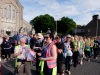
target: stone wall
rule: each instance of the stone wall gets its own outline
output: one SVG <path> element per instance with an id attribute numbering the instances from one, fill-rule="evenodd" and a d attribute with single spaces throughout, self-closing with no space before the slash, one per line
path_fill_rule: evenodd
<path id="1" fill-rule="evenodd" d="M 24 27 L 28 27 L 31 28 L 31 24 L 30 26 L 29 24 L 24 22 L 23 19 L 23 7 L 18 0 L 0 0 L 0 34 L 4 35 L 2 36 L 6 35 L 6 32 L 9 31 L 11 32 L 11 36 L 12 36 L 16 33 L 18 33 L 20 28 L 23 27 L 24 30 Z"/>

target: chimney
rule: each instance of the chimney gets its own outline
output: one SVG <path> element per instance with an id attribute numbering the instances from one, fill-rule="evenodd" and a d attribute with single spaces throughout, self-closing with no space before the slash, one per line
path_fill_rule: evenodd
<path id="1" fill-rule="evenodd" d="M 99 15 L 93 15 L 93 20 L 98 20 L 99 19 Z"/>

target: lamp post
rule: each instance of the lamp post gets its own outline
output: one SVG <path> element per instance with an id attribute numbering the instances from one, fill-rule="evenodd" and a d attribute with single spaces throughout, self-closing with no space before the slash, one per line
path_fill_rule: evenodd
<path id="1" fill-rule="evenodd" d="M 57 36 L 57 19 L 56 22 L 56 33 L 55 33 Z M 56 16 L 57 18 L 57 15 Z"/>
<path id="2" fill-rule="evenodd" d="M 56 34 L 57 32 L 57 19 L 56 21 Z"/>
<path id="3" fill-rule="evenodd" d="M 75 36 L 77 32 L 77 24 L 75 30 Z"/>
<path id="4" fill-rule="evenodd" d="M 75 30 L 75 36 L 77 32 L 77 24 Z M 77 19 L 76 20 L 77 22 Z"/>

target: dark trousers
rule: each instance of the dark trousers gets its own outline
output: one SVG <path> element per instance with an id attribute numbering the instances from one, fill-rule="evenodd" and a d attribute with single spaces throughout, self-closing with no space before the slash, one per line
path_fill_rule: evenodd
<path id="1" fill-rule="evenodd" d="M 10 59 L 11 55 L 11 49 L 4 49 L 5 53 L 3 54 L 5 54 L 5 58 L 7 58 L 7 55 Z"/>
<path id="2" fill-rule="evenodd" d="M 86 58 L 90 58 L 90 51 L 86 51 L 85 49 L 85 54 Z"/>
<path id="3" fill-rule="evenodd" d="M 39 64 L 40 60 L 38 59 L 36 59 L 36 71 L 39 72 Z"/>
<path id="4" fill-rule="evenodd" d="M 78 58 L 79 54 L 79 53 L 80 52 L 76 51 L 74 52 L 73 53 L 73 57 L 74 67 L 78 67 L 77 66 L 79 62 Z"/>
<path id="5" fill-rule="evenodd" d="M 100 47 L 99 47 L 97 52 L 98 54 L 99 56 L 100 54 Z"/>
<path id="6" fill-rule="evenodd" d="M 62 70 L 63 61 L 57 61 L 57 73 L 61 74 L 59 75 L 63 74 L 63 68 Z"/>
<path id="7" fill-rule="evenodd" d="M 43 71 L 44 75 L 52 75 L 52 72 L 53 68 L 49 69 L 51 68 L 48 68 L 46 61 L 44 64 L 44 70 Z"/>
<path id="8" fill-rule="evenodd" d="M 90 47 L 90 57 L 92 57 L 93 53 L 93 47 Z"/>
<path id="9" fill-rule="evenodd" d="M 98 54 L 98 49 L 96 48 L 93 49 L 94 53 L 94 58 L 96 58 Z"/>
<path id="10" fill-rule="evenodd" d="M 1 44 L 0 46 L 0 58 L 1 56 Z"/>
<path id="11" fill-rule="evenodd" d="M 65 60 L 65 64 L 66 70 L 70 71 L 71 61 L 72 56 L 71 58 L 71 56 L 67 56 Z"/>

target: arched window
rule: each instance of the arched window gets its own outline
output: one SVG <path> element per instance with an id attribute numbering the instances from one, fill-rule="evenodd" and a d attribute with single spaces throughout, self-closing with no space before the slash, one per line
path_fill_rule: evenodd
<path id="1" fill-rule="evenodd" d="M 4 10 L 4 17 L 6 18 L 7 9 L 5 7 Z"/>
<path id="2" fill-rule="evenodd" d="M 0 7 L 0 17 L 2 13 L 1 14 L 2 9 Z"/>
<path id="3" fill-rule="evenodd" d="M 24 27 L 24 33 L 26 29 Z"/>
<path id="4" fill-rule="evenodd" d="M 13 10 L 12 13 L 12 18 L 15 19 L 15 10 Z"/>
<path id="5" fill-rule="evenodd" d="M 8 18 L 11 19 L 11 5 L 9 5 L 8 10 Z"/>
<path id="6" fill-rule="evenodd" d="M 1 7 L 0 12 L 0 17 L 1 15 L 3 19 L 3 9 Z"/>

